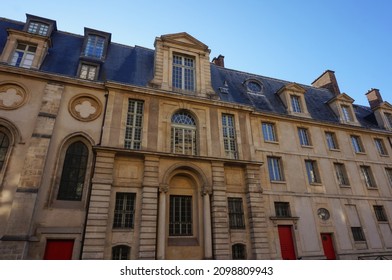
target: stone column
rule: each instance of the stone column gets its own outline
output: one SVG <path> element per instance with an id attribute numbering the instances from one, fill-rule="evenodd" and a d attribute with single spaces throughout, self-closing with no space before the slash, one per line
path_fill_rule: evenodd
<path id="1" fill-rule="evenodd" d="M 204 258 L 207 259 L 212 259 L 212 241 L 211 220 L 211 215 L 210 198 L 210 194 L 211 190 L 205 189 L 204 189 L 202 194 L 203 196 L 203 205 L 204 235 Z"/>
<path id="2" fill-rule="evenodd" d="M 158 226 L 157 247 L 157 260 L 161 260 L 165 259 L 166 237 L 166 196 L 168 190 L 168 186 L 166 185 L 162 185 L 159 189 L 159 201 Z"/>

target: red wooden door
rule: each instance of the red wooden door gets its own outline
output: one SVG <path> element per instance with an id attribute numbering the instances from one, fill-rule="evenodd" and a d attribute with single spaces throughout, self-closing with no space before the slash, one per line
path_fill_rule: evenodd
<path id="1" fill-rule="evenodd" d="M 296 259 L 296 255 L 294 246 L 292 230 L 292 226 L 284 225 L 279 225 L 278 228 L 279 237 L 281 250 L 282 259 L 285 260 L 292 260 Z"/>
<path id="2" fill-rule="evenodd" d="M 72 259 L 72 255 L 74 243 L 74 240 L 47 240 L 46 248 L 45 251 L 44 260 L 70 260 Z"/>
<path id="3" fill-rule="evenodd" d="M 331 233 L 321 233 L 321 237 L 324 253 L 325 255 L 328 260 L 335 260 L 336 258 L 335 252 L 333 244 L 332 235 Z"/>

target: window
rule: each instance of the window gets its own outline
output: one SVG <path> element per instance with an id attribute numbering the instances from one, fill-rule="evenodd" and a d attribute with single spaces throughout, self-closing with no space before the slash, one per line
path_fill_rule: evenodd
<path id="1" fill-rule="evenodd" d="M 123 245 L 117 245 L 119 246 L 114 246 L 112 249 L 112 260 L 128 260 L 130 255 L 130 247 Z"/>
<path id="2" fill-rule="evenodd" d="M 385 211 L 383 206 L 375 205 L 373 206 L 374 210 L 377 220 L 378 221 L 384 222 L 388 221 Z"/>
<path id="3" fill-rule="evenodd" d="M 344 185 L 348 186 L 349 185 L 349 181 L 348 179 L 346 170 L 344 164 L 340 163 L 334 163 L 335 170 L 336 174 L 339 184 L 340 185 Z"/>
<path id="4" fill-rule="evenodd" d="M 365 181 L 366 186 L 369 188 L 376 188 L 376 186 L 372 172 L 370 166 L 361 166 L 360 169 Z"/>
<path id="5" fill-rule="evenodd" d="M 173 88 L 182 90 L 191 91 L 195 91 L 195 62 L 193 58 L 177 55 L 173 55 L 172 82 Z"/>
<path id="6" fill-rule="evenodd" d="M 331 150 L 335 150 L 339 149 L 339 148 L 336 137 L 335 133 L 331 132 L 327 132 L 325 133 L 328 149 Z"/>
<path id="7" fill-rule="evenodd" d="M 308 181 L 310 184 L 316 184 L 321 183 L 321 182 L 316 161 L 312 160 L 305 160 L 306 169 L 307 173 Z"/>
<path id="8" fill-rule="evenodd" d="M 308 129 L 304 128 L 298 128 L 298 133 L 301 147 L 302 146 L 311 146 L 311 143 L 309 135 Z"/>
<path id="9" fill-rule="evenodd" d="M 263 133 L 264 141 L 269 142 L 276 142 L 277 140 L 275 129 L 275 125 L 271 123 L 262 123 L 262 131 Z"/>
<path id="10" fill-rule="evenodd" d="M 103 57 L 105 42 L 105 38 L 97 35 L 88 35 L 87 43 L 85 47 L 84 54 L 86 56 L 100 59 Z"/>
<path id="11" fill-rule="evenodd" d="M 392 185 L 392 168 L 387 168 L 385 169 L 387 174 L 387 176 L 391 187 Z"/>
<path id="12" fill-rule="evenodd" d="M 388 155 L 386 148 L 382 139 L 377 138 L 375 139 L 374 139 L 377 150 L 380 155 L 384 156 Z"/>
<path id="13" fill-rule="evenodd" d="M 80 141 L 78 141 L 71 144 L 67 149 L 65 156 L 62 172 L 58 194 L 57 199 L 59 200 L 63 200 L 80 201 L 82 197 L 86 174 L 88 158 L 88 149 L 86 145 Z"/>
<path id="14" fill-rule="evenodd" d="M 229 220 L 230 229 L 245 229 L 244 216 L 243 206 L 242 202 L 242 198 L 228 198 L 228 202 Z"/>
<path id="15" fill-rule="evenodd" d="M 82 64 L 80 68 L 80 72 L 79 77 L 80 78 L 88 80 L 95 80 L 97 76 L 97 71 L 98 67 L 96 65 L 86 64 Z"/>
<path id="16" fill-rule="evenodd" d="M 127 149 L 133 149 L 137 150 L 141 149 L 142 126 L 143 120 L 143 109 L 144 103 L 143 101 L 128 99 L 128 109 L 126 125 L 125 136 L 124 147 Z"/>
<path id="17" fill-rule="evenodd" d="M 197 128 L 196 123 L 194 119 L 187 111 L 181 111 L 173 114 L 171 121 L 172 125 L 171 144 L 171 149 L 173 153 L 176 153 L 188 155 L 197 155 L 197 144 L 196 140 Z"/>
<path id="18" fill-rule="evenodd" d="M 300 113 L 302 112 L 301 101 L 300 102 L 300 97 L 295 95 L 292 95 L 290 96 L 292 108 L 293 112 Z"/>
<path id="19" fill-rule="evenodd" d="M 351 229 L 354 241 L 366 241 L 362 228 L 363 227 L 351 227 Z"/>
<path id="20" fill-rule="evenodd" d="M 362 143 L 362 142 L 359 136 L 356 136 L 352 135 L 351 138 L 352 145 L 354 149 L 355 153 L 364 153 L 364 149 Z"/>
<path id="21" fill-rule="evenodd" d="M 193 231 L 192 228 L 192 196 L 170 195 L 169 226 L 169 236 L 191 236 Z"/>
<path id="22" fill-rule="evenodd" d="M 350 108 L 351 107 L 344 105 L 341 106 L 343 116 L 342 116 L 344 121 L 347 122 L 352 122 L 353 120 L 353 119 Z"/>
<path id="23" fill-rule="evenodd" d="M 391 127 L 392 129 L 392 114 L 388 113 L 384 113 L 385 116 L 388 124 L 390 129 Z"/>
<path id="24" fill-rule="evenodd" d="M 234 116 L 232 115 L 226 114 L 222 114 L 222 120 L 223 136 L 225 153 L 228 158 L 237 159 L 238 159 L 237 146 L 235 133 Z"/>
<path id="25" fill-rule="evenodd" d="M 37 34 L 43 36 L 47 36 L 48 34 L 49 29 L 49 25 L 44 23 L 32 21 L 29 24 L 27 31 L 30 33 Z"/>
<path id="26" fill-rule="evenodd" d="M 291 217 L 291 214 L 289 204 L 288 202 L 276 202 L 274 203 L 275 209 L 276 217 Z"/>
<path id="27" fill-rule="evenodd" d="M 22 43 L 18 43 L 15 51 L 13 55 L 11 60 L 10 65 L 17 66 L 17 67 L 30 68 L 32 65 L 35 55 L 37 49 L 37 45 L 31 45 Z"/>
<path id="28" fill-rule="evenodd" d="M 134 220 L 135 202 L 136 194 L 134 193 L 130 193 L 118 192 L 117 191 L 116 196 L 114 215 L 113 224 L 113 228 L 133 228 L 134 224 Z"/>
<path id="29" fill-rule="evenodd" d="M 268 165 L 270 180 L 273 181 L 284 181 L 283 173 L 282 171 L 282 167 L 281 158 L 277 157 L 267 157 Z"/>
<path id="30" fill-rule="evenodd" d="M 9 138 L 4 132 L 0 130 L 0 172 L 1 172 L 5 163 L 6 158 L 8 151 L 10 143 Z"/>
<path id="31" fill-rule="evenodd" d="M 244 244 L 236 244 L 232 245 L 232 259 L 235 260 L 245 260 L 246 258 L 246 248 Z"/>

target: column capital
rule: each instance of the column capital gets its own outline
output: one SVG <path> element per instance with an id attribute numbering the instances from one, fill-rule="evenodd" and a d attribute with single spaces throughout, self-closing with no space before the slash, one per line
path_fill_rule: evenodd
<path id="1" fill-rule="evenodd" d="M 169 189 L 169 185 L 165 184 L 161 184 L 159 187 L 159 191 L 160 193 L 164 192 L 162 193 L 167 193 Z"/>
<path id="2" fill-rule="evenodd" d="M 212 189 L 211 186 L 205 185 L 202 187 L 201 194 L 203 196 L 204 196 L 208 194 L 209 195 L 213 194 L 212 193 Z"/>

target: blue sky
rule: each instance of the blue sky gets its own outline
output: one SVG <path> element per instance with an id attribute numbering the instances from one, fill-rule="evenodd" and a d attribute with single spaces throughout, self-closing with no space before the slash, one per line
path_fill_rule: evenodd
<path id="1" fill-rule="evenodd" d="M 318 1 L 306 0 L 290 1 L 244 0 L 240 1 L 218 0 L 181 1 L 169 0 L 162 1 L 134 0 L 91 1 L 87 0 L 50 1 L 38 0 L 33 1 L 13 0 L 2 5 L 0 17 L 24 21 L 27 13 L 56 20 L 58 29 L 69 33 L 83 34 L 84 26 L 112 33 L 112 42 L 130 45 L 137 45 L 153 49 L 154 37 L 169 33 L 186 32 L 208 45 L 211 50 L 211 59 L 220 54 L 225 55 L 225 66 L 229 68 L 289 81 L 309 85 L 327 69 L 334 70 L 341 90 L 353 98 L 356 104 L 368 105 L 365 93 L 371 88 L 379 88 L 384 100 L 392 104 L 392 1 L 384 0 L 338 0 Z"/>

